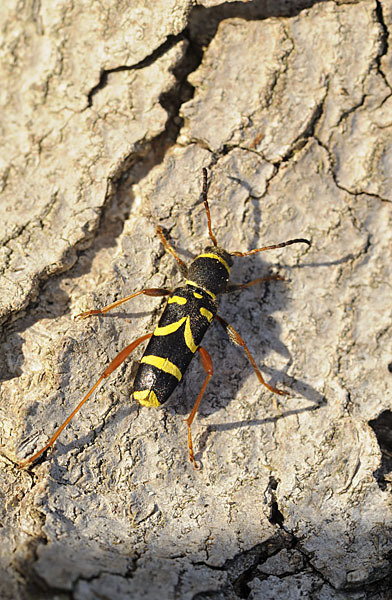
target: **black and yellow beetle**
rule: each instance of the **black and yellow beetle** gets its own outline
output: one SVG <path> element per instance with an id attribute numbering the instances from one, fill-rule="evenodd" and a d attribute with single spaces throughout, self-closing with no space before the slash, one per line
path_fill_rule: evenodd
<path id="1" fill-rule="evenodd" d="M 196 467 L 191 434 L 191 426 L 208 383 L 213 373 L 212 360 L 207 350 L 200 345 L 205 334 L 214 319 L 220 323 L 232 341 L 243 348 L 260 382 L 273 392 L 280 395 L 290 395 L 270 385 L 265 381 L 242 337 L 217 312 L 220 296 L 225 293 L 234 291 L 272 279 L 283 279 L 278 276 L 259 278 L 246 283 L 238 284 L 230 284 L 230 268 L 233 263 L 232 256 L 243 257 L 267 250 L 280 248 L 297 243 L 311 244 L 308 240 L 301 238 L 244 252 L 229 252 L 218 246 L 217 241 L 212 231 L 210 213 L 207 198 L 207 170 L 203 168 L 203 185 L 202 196 L 207 216 L 209 236 L 212 244 L 194 259 L 188 268 L 165 237 L 160 227 L 156 229 L 167 251 L 174 256 L 181 272 L 186 279 L 185 284 L 173 290 L 162 288 L 146 288 L 119 300 L 101 309 L 95 309 L 76 315 L 78 320 L 94 315 L 104 314 L 123 303 L 141 294 L 149 296 L 169 296 L 165 309 L 154 332 L 142 336 L 129 345 L 117 355 L 94 385 L 75 409 L 58 429 L 45 446 L 28 459 L 20 463 L 21 468 L 30 465 L 49 448 L 101 382 L 113 372 L 130 354 L 137 346 L 148 339 L 150 340 L 141 360 L 134 382 L 132 397 L 141 405 L 149 407 L 158 407 L 168 399 L 182 378 L 196 351 L 200 353 L 206 376 L 194 406 L 187 420 L 189 452 L 190 459 Z"/>

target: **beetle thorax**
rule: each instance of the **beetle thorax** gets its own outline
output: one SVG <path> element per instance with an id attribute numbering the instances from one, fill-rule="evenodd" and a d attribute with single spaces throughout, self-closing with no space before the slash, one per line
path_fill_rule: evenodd
<path id="1" fill-rule="evenodd" d="M 221 294 L 226 292 L 230 276 L 230 268 L 233 262 L 230 254 L 220 247 L 209 246 L 199 255 L 195 259 L 191 264 L 188 270 L 188 277 L 191 282 L 214 295 Z"/>

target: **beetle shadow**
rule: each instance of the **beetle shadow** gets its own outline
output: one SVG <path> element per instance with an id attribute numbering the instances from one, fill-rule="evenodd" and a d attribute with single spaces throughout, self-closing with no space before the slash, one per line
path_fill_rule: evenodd
<path id="1" fill-rule="evenodd" d="M 54 447 L 50 450 L 50 456 L 56 462 L 56 456 L 62 456 L 66 455 L 70 452 L 76 451 L 76 455 L 82 453 L 98 439 L 105 428 L 110 428 L 111 424 L 117 421 L 128 419 L 133 416 L 137 418 L 140 411 L 140 406 L 135 403 L 131 404 L 127 403 L 122 403 L 120 399 L 111 403 L 101 418 L 99 423 L 92 427 L 86 434 L 79 436 L 73 440 L 68 442 L 64 442 L 58 441 Z M 41 457 L 34 465 L 39 464 Z M 60 468 L 57 463 L 57 468 Z M 45 459 L 49 457 L 46 455 Z"/>
<path id="2" fill-rule="evenodd" d="M 236 317 L 243 313 L 237 309 L 239 305 L 246 310 L 248 300 L 251 306 L 250 312 L 251 326 L 243 319 L 238 332 L 244 336 L 246 342 L 250 341 L 250 348 L 261 370 L 269 375 L 268 382 L 275 386 L 281 386 L 283 382 L 290 388 L 294 388 L 315 404 L 316 409 L 325 399 L 315 390 L 306 384 L 274 369 L 261 366 L 270 349 L 287 359 L 286 370 L 291 365 L 292 359 L 286 347 L 281 341 L 279 324 L 270 316 L 273 311 L 285 309 L 287 303 L 286 298 L 287 282 L 275 281 L 269 282 L 225 295 L 222 299 L 222 312 L 230 321 L 234 318 L 234 326 L 237 330 Z M 68 295 L 61 289 L 62 275 L 47 283 L 40 298 L 40 303 L 33 306 L 27 317 L 15 323 L 15 332 L 22 331 L 44 317 L 48 318 L 48 306 L 51 307 L 51 316 L 55 318 L 65 313 L 68 306 Z M 204 381 L 204 372 L 199 378 L 194 375 L 202 369 L 194 364 L 200 361 L 193 361 L 187 374 L 188 383 L 181 384 L 174 393 L 168 403 L 168 407 L 175 407 L 175 413 L 188 416 L 199 392 L 188 393 L 190 381 Z M 270 265 L 257 256 L 236 260 L 233 270 L 233 280 L 238 281 L 248 281 L 257 276 L 270 274 Z M 117 409 L 116 404 L 110 408 L 111 416 L 106 415 L 99 424 L 83 437 L 63 447 L 65 452 L 76 447 L 81 449 L 97 436 L 103 427 L 110 426 L 110 421 L 120 414 L 123 419 L 129 414 L 129 410 Z M 239 371 L 254 376 L 254 372 L 246 356 L 242 350 L 228 344 L 224 351 L 240 362 Z M 214 326 L 212 333 L 212 359 L 216 362 L 215 353 L 219 358 L 221 351 L 222 339 L 229 340 L 220 327 Z M 146 312 L 128 312 L 121 309 L 105 315 L 98 315 L 97 319 L 117 318 L 120 324 L 120 319 L 132 319 L 150 314 Z M 235 386 L 227 379 L 224 383 L 226 389 L 225 398 L 219 398 L 219 408 L 228 406 L 235 397 L 239 386 Z M 65 277 L 72 278 L 89 271 L 93 257 L 98 250 L 95 245 L 90 260 L 74 267 Z M 218 396 L 216 391 L 223 382 L 215 375 L 209 385 L 203 403 L 214 395 Z M 268 336 L 259 338 L 260 323 L 268 324 Z M 252 246 L 257 246 L 258 238 L 255 226 Z M 254 215 L 256 223 L 261 214 L 258 207 Z M 105 247 L 106 232 L 104 238 L 97 246 Z M 210 409 L 215 412 L 214 406 L 210 403 Z M 257 339 L 255 332 L 255 321 L 257 325 Z M 52 302 L 52 297 L 56 297 L 57 302 Z M 177 265 L 173 260 L 173 271 Z M 137 368 L 136 360 L 131 362 Z M 270 292 L 273 285 L 273 298 Z M 247 426 L 253 422 L 246 421 Z M 245 423 L 236 425 L 244 427 Z M 215 331 L 219 331 L 219 339 Z M 241 330 L 245 324 L 245 331 Z M 265 391 L 262 385 L 260 390 Z"/>
<path id="3" fill-rule="evenodd" d="M 260 370 L 269 384 L 279 388 L 287 387 L 290 396 L 300 395 L 313 404 L 308 410 L 314 410 L 326 403 L 325 397 L 306 382 L 286 373 L 294 362 L 286 346 L 280 339 L 280 325 L 272 318 L 270 313 L 276 310 L 282 310 L 285 304 L 285 289 L 288 283 L 279 281 L 272 284 L 280 287 L 274 290 L 274 301 L 270 302 L 269 288 L 272 283 L 264 283 L 262 295 L 263 309 L 261 305 L 260 293 L 256 292 L 258 285 L 224 297 L 229 299 L 231 306 L 222 301 L 222 308 L 219 312 L 227 317 L 245 340 Z M 244 350 L 231 342 L 223 329 L 216 323 L 207 333 L 203 345 L 211 354 L 213 365 L 219 364 L 224 360 L 238 365 L 238 375 L 257 377 Z M 192 408 L 205 377 L 200 360 L 194 360 L 189 366 L 183 382 L 176 389 L 169 400 L 167 405 L 175 405 L 178 414 L 188 414 Z M 235 397 L 242 378 L 234 376 L 238 381 L 233 381 L 233 375 L 236 371 L 235 366 L 227 378 L 226 372 L 222 375 L 216 365 L 213 375 L 209 383 L 202 404 L 212 395 L 219 396 L 216 390 L 223 385 L 225 390 L 225 396 L 231 396 L 226 401 L 219 398 L 219 408 L 226 407 Z M 268 328 L 268 335 L 261 335 L 254 333 L 254 322 L 250 325 L 243 319 L 238 328 L 233 308 L 238 315 L 238 293 L 246 294 L 251 301 L 253 309 L 258 306 L 255 321 L 264 323 Z M 287 360 L 283 372 L 263 364 L 264 359 L 272 350 Z M 276 396 L 268 391 L 260 382 L 260 391 Z M 190 383 L 195 380 L 199 382 L 197 388 Z M 247 308 L 246 300 L 241 306 Z"/>
<path id="4" fill-rule="evenodd" d="M 303 412 L 316 410 L 327 403 L 325 397 L 305 382 L 286 373 L 293 361 L 287 348 L 280 339 L 280 326 L 269 313 L 283 307 L 286 303 L 287 281 L 274 281 L 226 295 L 222 300 L 222 313 L 230 319 L 236 321 L 236 316 L 239 294 L 243 295 L 241 306 L 246 308 L 249 301 L 257 309 L 256 318 L 257 324 L 268 321 L 268 335 L 260 342 L 259 334 L 254 332 L 246 320 L 242 319 L 240 330 L 246 325 L 248 330 L 240 333 L 250 342 L 251 350 L 256 362 L 269 384 L 280 388 L 287 387 L 291 396 L 298 394 L 311 402 L 312 406 L 297 409 L 283 410 L 279 414 L 260 419 L 247 420 L 221 424 L 208 425 L 195 448 L 197 454 L 201 453 L 205 447 L 209 436 L 212 432 L 260 425 Z M 205 346 L 211 353 L 213 364 L 217 365 L 223 360 L 238 365 L 238 376 L 228 377 L 215 367 L 215 372 L 208 386 L 199 414 L 203 416 L 203 407 L 208 406 L 208 415 L 224 408 L 229 410 L 230 405 L 235 399 L 244 377 L 257 377 L 243 349 L 231 343 L 227 335 L 217 322 L 207 333 Z M 162 408 L 175 416 L 188 416 L 191 411 L 205 377 L 198 355 L 196 360 L 192 361 L 185 375 L 184 380 L 176 389 L 168 401 Z M 80 452 L 93 443 L 103 430 L 111 426 L 112 421 L 126 419 L 131 414 L 136 414 L 139 407 L 137 403 L 125 405 L 118 399 L 110 405 L 98 423 L 85 434 L 68 443 L 56 442 L 55 453 L 62 455 L 76 449 Z M 284 372 L 264 365 L 263 361 L 271 350 L 287 359 Z M 117 318 L 118 322 L 141 313 L 130 313 L 118 311 L 107 315 L 99 315 L 97 319 Z M 139 362 L 134 360 L 124 364 L 124 370 L 131 370 L 129 381 L 133 381 Z M 124 372 L 121 368 L 118 372 L 113 374 L 110 381 L 116 383 L 116 376 L 120 381 L 124 376 Z M 259 388 L 261 398 L 267 393 L 271 399 L 275 396 L 261 384 Z M 108 393 L 108 386 L 103 386 L 100 393 Z M 248 268 L 240 270 L 247 278 Z M 261 270 L 260 260 L 257 260 L 257 271 Z M 270 292 L 272 284 L 274 288 L 272 300 Z M 224 394 L 219 393 L 220 388 L 224 389 Z M 285 400 L 280 397 L 280 405 Z M 130 384 L 130 395 L 133 388 Z M 249 267 L 252 271 L 254 265 Z M 234 366 L 233 373 L 237 371 Z"/>
<path id="5" fill-rule="evenodd" d="M 238 429 L 261 426 L 268 424 L 275 424 L 280 420 L 295 415 L 307 412 L 312 412 L 319 409 L 319 408 L 327 403 L 323 397 L 321 402 L 312 406 L 305 407 L 297 409 L 292 409 L 283 411 L 276 415 L 258 419 L 243 420 L 217 424 L 209 424 L 205 426 L 197 441 L 195 456 L 196 460 L 200 461 L 206 449 L 210 435 L 216 432 L 223 432 L 234 431 Z"/>

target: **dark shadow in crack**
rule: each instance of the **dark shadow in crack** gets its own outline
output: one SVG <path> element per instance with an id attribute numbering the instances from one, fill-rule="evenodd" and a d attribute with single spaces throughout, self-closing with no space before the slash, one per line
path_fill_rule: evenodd
<path id="1" fill-rule="evenodd" d="M 373 429 L 378 441 L 382 455 L 381 466 L 373 473 L 381 490 L 391 489 L 392 475 L 392 412 L 389 410 L 385 410 L 374 420 L 369 421 L 369 425 Z"/>
<path id="2" fill-rule="evenodd" d="M 199 47 L 206 47 L 214 37 L 218 27 L 221 22 L 227 19 L 235 18 L 252 21 L 255 20 L 262 20 L 274 17 L 293 17 L 299 14 L 301 11 L 309 8 L 316 4 L 326 2 L 326 0 L 255 0 L 247 2 L 239 1 L 222 3 L 216 6 L 209 7 L 195 6 L 190 13 L 188 29 L 190 40 Z"/>

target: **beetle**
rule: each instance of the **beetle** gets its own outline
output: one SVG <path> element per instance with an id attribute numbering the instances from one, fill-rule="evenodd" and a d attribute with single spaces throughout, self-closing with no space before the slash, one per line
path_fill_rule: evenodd
<path id="1" fill-rule="evenodd" d="M 83 319 L 96 315 L 102 315 L 135 297 L 142 294 L 155 297 L 168 296 L 167 304 L 154 331 L 138 338 L 121 351 L 112 361 L 78 405 L 54 434 L 46 445 L 29 458 L 18 464 L 23 468 L 33 463 L 48 449 L 53 445 L 60 434 L 102 381 L 110 375 L 131 353 L 135 348 L 145 341 L 150 340 L 141 359 L 134 381 L 132 396 L 141 406 L 158 407 L 165 403 L 178 385 L 195 353 L 199 352 L 205 373 L 205 378 L 193 408 L 187 419 L 189 456 L 191 462 L 197 468 L 193 447 L 191 432 L 191 426 L 209 381 L 213 374 L 213 364 L 209 353 L 201 344 L 203 337 L 214 320 L 218 321 L 233 342 L 243 348 L 257 376 L 260 383 L 276 394 L 289 396 L 288 392 L 274 387 L 265 381 L 254 359 L 242 337 L 226 320 L 217 313 L 220 299 L 222 295 L 273 279 L 278 280 L 283 278 L 277 275 L 258 278 L 245 283 L 234 284 L 230 282 L 230 269 L 233 263 L 233 257 L 244 257 L 268 250 L 299 243 L 304 243 L 310 246 L 310 240 L 300 238 L 243 252 L 230 252 L 219 246 L 212 230 L 210 210 L 207 197 L 208 191 L 208 172 L 204 167 L 203 176 L 202 199 L 207 217 L 208 233 L 211 243 L 187 266 L 180 258 L 165 236 L 161 227 L 157 226 L 157 233 L 166 249 L 176 260 L 181 273 L 185 278 L 185 283 L 173 290 L 164 288 L 144 288 L 103 308 L 90 310 L 77 315 L 75 319 Z"/>

